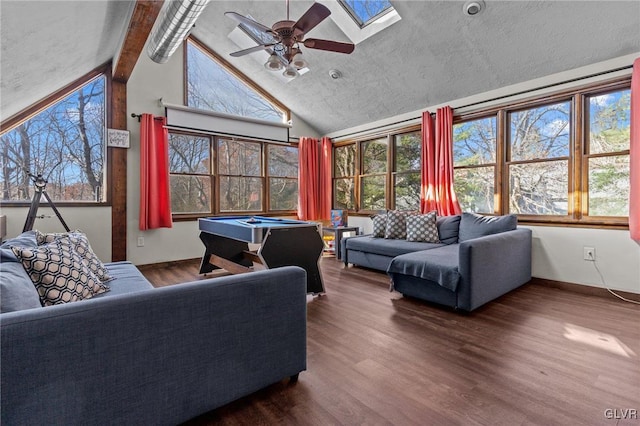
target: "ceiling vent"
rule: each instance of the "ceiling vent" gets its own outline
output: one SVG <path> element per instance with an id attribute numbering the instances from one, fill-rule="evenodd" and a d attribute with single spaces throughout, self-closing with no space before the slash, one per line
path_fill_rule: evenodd
<path id="1" fill-rule="evenodd" d="M 188 35 L 198 17 L 210 0 L 181 0 L 179 1 L 171 1 L 166 4 L 162 15 L 159 21 L 157 22 L 151 35 L 151 40 L 146 51 L 153 61 L 161 64 L 167 62 L 169 58 Z"/>
<path id="2" fill-rule="evenodd" d="M 466 2 L 463 7 L 463 11 L 466 15 L 473 16 L 480 14 L 484 9 L 485 8 L 485 4 L 483 0 L 472 0 L 467 2 Z"/>

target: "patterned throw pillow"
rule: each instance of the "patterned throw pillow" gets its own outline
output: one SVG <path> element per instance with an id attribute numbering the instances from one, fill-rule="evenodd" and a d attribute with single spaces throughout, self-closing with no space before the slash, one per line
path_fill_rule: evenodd
<path id="1" fill-rule="evenodd" d="M 412 215 L 406 217 L 406 223 L 407 241 L 411 241 L 433 243 L 440 243 L 437 226 L 437 215 L 436 210 L 423 215 Z"/>
<path id="2" fill-rule="evenodd" d="M 386 230 L 387 224 L 387 214 L 379 214 L 373 217 L 373 237 L 380 238 L 384 238 Z"/>
<path id="3" fill-rule="evenodd" d="M 12 247 L 12 251 L 21 262 L 36 288 L 41 301 L 44 306 L 66 303 L 90 298 L 97 294 L 103 293 L 109 290 L 108 286 L 102 283 L 88 268 L 79 254 L 73 250 L 72 245 L 68 238 L 60 238 L 59 240 L 33 248 L 25 247 Z"/>
<path id="4" fill-rule="evenodd" d="M 388 239 L 406 239 L 406 217 L 409 215 L 414 213 L 402 211 L 389 211 L 387 214 L 387 224 L 384 237 Z"/>
<path id="5" fill-rule="evenodd" d="M 39 246 L 40 245 L 53 242 L 67 237 L 73 248 L 81 257 L 86 266 L 97 276 L 100 281 L 105 282 L 112 279 L 104 265 L 94 253 L 85 234 L 79 230 L 75 230 L 67 233 L 51 233 L 45 234 L 39 231 L 36 231 L 36 238 Z"/>

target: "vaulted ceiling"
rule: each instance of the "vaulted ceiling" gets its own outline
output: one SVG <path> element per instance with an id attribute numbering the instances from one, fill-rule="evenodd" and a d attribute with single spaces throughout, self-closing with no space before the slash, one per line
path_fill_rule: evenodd
<path id="1" fill-rule="evenodd" d="M 462 1 L 391 1 L 402 18 L 399 22 L 358 44 L 353 54 L 345 55 L 309 49 L 304 50 L 312 71 L 287 83 L 265 70 L 252 56 L 233 58 L 228 54 L 240 49 L 228 36 L 236 23 L 223 15 L 227 10 L 249 15 L 267 26 L 286 18 L 285 1 L 211 1 L 197 22 L 193 34 L 292 110 L 320 133 L 324 134 L 533 79 L 626 55 L 640 52 L 640 1 L 486 1 L 486 10 L 474 17 L 464 15 Z M 0 99 L 2 120 L 12 115 L 116 56 L 126 31 L 133 6 L 131 1 L 2 1 L 0 5 L 1 56 Z M 312 30 L 307 36 L 349 42 L 348 38 L 330 17 Z M 291 19 L 295 20 L 309 8 L 312 0 L 291 1 Z M 329 75 L 331 69 L 339 69 L 344 77 L 334 80 Z"/>

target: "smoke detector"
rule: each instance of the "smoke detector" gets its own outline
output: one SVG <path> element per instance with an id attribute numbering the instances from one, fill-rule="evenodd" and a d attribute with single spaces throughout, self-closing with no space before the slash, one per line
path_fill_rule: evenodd
<path id="1" fill-rule="evenodd" d="M 475 16 L 479 14 L 484 10 L 485 6 L 485 2 L 482 0 L 471 0 L 467 2 L 466 2 L 463 7 L 463 11 L 466 15 L 471 16 Z"/>
<path id="2" fill-rule="evenodd" d="M 340 78 L 342 77 L 342 73 L 339 70 L 333 69 L 329 71 L 329 76 L 333 79 L 335 80 Z"/>

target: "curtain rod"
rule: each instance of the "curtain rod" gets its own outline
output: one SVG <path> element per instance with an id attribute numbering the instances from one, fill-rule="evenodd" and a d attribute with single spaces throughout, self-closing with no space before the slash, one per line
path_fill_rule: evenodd
<path id="1" fill-rule="evenodd" d="M 133 118 L 137 118 L 138 122 L 142 121 L 141 120 L 142 114 L 139 114 L 131 113 L 131 117 Z M 154 117 L 155 120 L 162 120 L 163 117 Z"/>
<path id="2" fill-rule="evenodd" d="M 496 101 L 521 95 L 558 86 L 605 75 L 633 68 L 633 65 L 629 65 L 609 70 L 600 72 L 555 83 L 552 83 L 534 88 L 520 91 L 519 92 L 498 96 L 493 98 L 475 102 L 460 106 L 455 107 L 454 110 L 458 110 Z M 374 131 L 401 124 L 414 121 L 421 118 L 421 116 L 417 116 L 395 122 L 382 125 L 371 128 L 364 131 L 357 131 L 342 135 L 331 139 L 344 139 L 342 138 L 365 133 L 363 132 L 369 133 Z"/>

